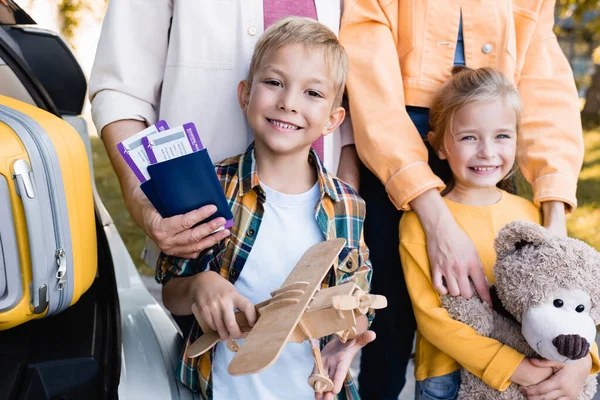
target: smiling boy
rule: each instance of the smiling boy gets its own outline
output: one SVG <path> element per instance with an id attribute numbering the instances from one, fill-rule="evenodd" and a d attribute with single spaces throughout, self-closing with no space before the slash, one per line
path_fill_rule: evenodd
<path id="1" fill-rule="evenodd" d="M 162 283 L 164 304 L 175 315 L 190 315 L 192 303 L 198 304 L 201 314 L 222 339 L 242 337 L 233 315 L 236 308 L 243 311 L 252 325 L 257 317 L 253 305 L 269 298 L 271 292 L 279 288 L 302 255 L 309 247 L 324 240 L 343 238 L 348 242 L 340 255 L 341 262 L 353 251 L 358 255 L 358 265 L 343 264 L 327 276 L 322 285 L 326 287 L 352 281 L 368 292 L 371 274 L 368 252 L 363 239 L 364 202 L 350 187 L 327 172 L 310 145 L 319 137 L 332 133 L 343 121 L 346 112 L 340 107 L 347 71 L 347 58 L 334 33 L 314 20 L 302 18 L 286 18 L 271 26 L 257 43 L 249 71 L 248 80 L 240 82 L 238 89 L 239 104 L 255 136 L 255 141 L 245 153 L 216 164 L 216 171 L 233 212 L 235 224 L 230 236 L 193 260 L 180 259 L 162 254 L 157 265 L 157 280 Z M 197 324 L 189 335 L 178 370 L 180 379 L 194 390 L 200 390 L 205 399 L 236 399 L 261 398 L 311 399 L 315 396 L 307 382 L 314 364 L 309 343 L 287 343 L 275 364 L 261 373 L 234 377 L 228 374 L 227 367 L 234 355 L 221 343 L 197 360 L 186 357 L 186 349 L 199 335 Z M 359 349 L 374 339 L 374 332 L 366 331 L 367 317 L 357 320 L 358 336 L 343 345 L 335 336 L 322 350 L 324 366 L 334 383 L 333 391 L 325 394 L 325 399 L 342 398 L 357 398 L 356 390 L 347 374 L 352 359 Z"/>

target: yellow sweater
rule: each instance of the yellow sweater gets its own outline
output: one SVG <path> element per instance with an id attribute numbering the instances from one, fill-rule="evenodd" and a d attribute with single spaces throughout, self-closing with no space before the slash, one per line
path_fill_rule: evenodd
<path id="1" fill-rule="evenodd" d="M 418 327 L 416 343 L 415 378 L 420 380 L 453 372 L 462 366 L 481 379 L 489 386 L 498 390 L 505 390 L 510 384 L 510 377 L 524 357 L 521 353 L 495 340 L 478 335 L 474 329 L 460 322 L 453 320 L 441 305 L 440 298 L 431 281 L 430 267 L 426 246 L 426 237 L 415 212 L 405 212 L 400 223 L 400 254 L 406 282 L 413 306 Z M 444 199 L 458 224 L 475 244 L 487 278 L 490 284 L 494 283 L 493 266 L 495 262 L 494 240 L 499 230 L 506 224 L 515 220 L 523 220 L 539 223 L 541 218 L 539 210 L 529 201 L 503 191 L 501 200 L 492 206 L 470 206 Z M 592 348 L 593 370 L 598 370 L 597 345 Z"/>

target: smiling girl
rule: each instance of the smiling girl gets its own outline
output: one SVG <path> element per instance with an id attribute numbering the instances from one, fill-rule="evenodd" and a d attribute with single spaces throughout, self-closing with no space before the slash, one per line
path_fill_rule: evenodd
<path id="1" fill-rule="evenodd" d="M 454 67 L 452 79 L 442 86 L 434 99 L 430 112 L 430 130 L 428 140 L 440 159 L 448 162 L 452 174 L 443 193 L 444 200 L 457 223 L 475 244 L 488 282 L 494 284 L 493 266 L 495 261 L 494 240 L 498 231 L 506 224 L 517 219 L 540 223 L 540 211 L 530 202 L 498 188 L 498 184 L 516 170 L 515 161 L 521 142 L 519 136 L 521 109 L 519 96 L 514 86 L 500 72 L 487 68 L 472 70 L 462 67 Z M 539 388 L 551 387 L 554 394 L 578 393 L 584 378 L 590 371 L 592 363 L 590 356 L 564 367 L 561 373 L 553 374 L 553 369 L 539 366 L 515 350 L 493 339 L 481 336 L 472 328 L 451 318 L 441 305 L 439 295 L 434 286 L 427 251 L 427 238 L 416 214 L 412 211 L 404 214 L 400 223 L 400 256 L 418 327 L 416 345 L 415 375 L 417 382 L 415 399 L 455 399 L 460 385 L 460 368 L 464 367 L 495 389 L 504 391 L 512 381 L 522 386 L 536 385 L 544 381 L 551 382 Z M 459 280 L 468 278 L 447 275 L 445 285 L 470 285 Z"/>

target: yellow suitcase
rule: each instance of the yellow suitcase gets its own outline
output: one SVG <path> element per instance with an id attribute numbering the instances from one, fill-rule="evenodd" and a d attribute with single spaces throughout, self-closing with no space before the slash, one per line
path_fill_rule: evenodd
<path id="1" fill-rule="evenodd" d="M 0 96 L 0 330 L 5 330 L 30 320 L 54 315 L 73 305 L 94 281 L 97 265 L 97 251 L 91 176 L 85 147 L 78 133 L 65 121 L 36 107 L 4 96 Z"/>

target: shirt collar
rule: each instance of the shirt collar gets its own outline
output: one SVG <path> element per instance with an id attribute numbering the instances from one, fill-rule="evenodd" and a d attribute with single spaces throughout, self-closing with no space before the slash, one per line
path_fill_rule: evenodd
<path id="1" fill-rule="evenodd" d="M 241 189 L 239 195 L 243 196 L 257 187 L 263 193 L 259 180 L 254 150 L 254 142 L 247 149 L 245 153 L 240 156 L 238 171 L 238 177 Z M 333 177 L 327 171 L 315 151 L 311 147 L 309 155 L 309 163 L 315 166 L 317 171 L 317 178 L 322 198 L 325 193 L 334 201 L 339 201 L 339 197 Z"/>

